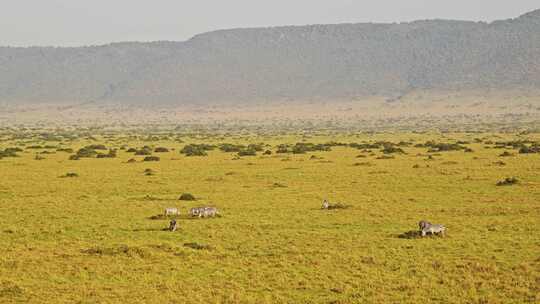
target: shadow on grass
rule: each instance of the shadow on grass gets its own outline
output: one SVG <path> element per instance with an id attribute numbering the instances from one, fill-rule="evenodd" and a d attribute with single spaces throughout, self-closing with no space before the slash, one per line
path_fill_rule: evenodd
<path id="1" fill-rule="evenodd" d="M 422 237 L 421 232 L 417 230 L 411 230 L 398 235 L 397 234 L 397 238 L 408 239 L 413 239 L 432 238 L 437 238 L 442 237 L 442 235 L 434 234 L 427 234 L 426 236 Z"/>
<path id="2" fill-rule="evenodd" d="M 147 219 L 154 220 L 193 220 L 206 219 L 219 218 L 223 217 L 219 214 L 218 214 L 214 217 L 202 217 L 187 215 L 189 214 L 183 215 L 175 215 L 173 216 L 169 215 L 159 214 L 150 217 Z"/>
<path id="3" fill-rule="evenodd" d="M 197 250 L 212 250 L 213 248 L 212 246 L 205 244 L 201 244 L 194 242 L 190 243 L 186 243 L 185 242 L 184 247 L 186 247 Z"/>

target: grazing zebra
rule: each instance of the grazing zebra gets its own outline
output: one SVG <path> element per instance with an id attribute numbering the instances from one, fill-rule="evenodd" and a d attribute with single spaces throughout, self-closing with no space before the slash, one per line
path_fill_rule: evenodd
<path id="1" fill-rule="evenodd" d="M 173 231 L 173 232 L 177 230 L 177 221 L 173 219 L 173 220 L 170 221 L 169 230 L 169 231 Z"/>
<path id="2" fill-rule="evenodd" d="M 426 228 L 427 228 L 432 225 L 430 222 L 423 220 L 422 220 L 418 223 L 419 227 L 419 231 L 421 231 Z"/>
<path id="3" fill-rule="evenodd" d="M 179 215 L 179 210 L 176 208 L 171 207 L 169 208 L 165 208 L 165 216 L 174 215 Z"/>
<path id="4" fill-rule="evenodd" d="M 213 207 L 202 207 L 200 211 L 199 212 L 199 217 L 215 217 L 218 212 L 217 208 Z"/>
<path id="5" fill-rule="evenodd" d="M 202 210 L 204 210 L 204 207 L 193 207 L 195 208 L 191 208 L 190 211 L 191 216 L 199 216 Z"/>
<path id="6" fill-rule="evenodd" d="M 443 225 L 437 224 L 433 224 L 421 230 L 422 236 L 422 237 L 426 236 L 427 233 L 434 234 L 439 234 L 444 237 L 446 229 L 447 228 Z"/>
<path id="7" fill-rule="evenodd" d="M 330 204 L 329 203 L 326 199 L 323 201 L 322 208 L 323 209 L 329 209 Z"/>

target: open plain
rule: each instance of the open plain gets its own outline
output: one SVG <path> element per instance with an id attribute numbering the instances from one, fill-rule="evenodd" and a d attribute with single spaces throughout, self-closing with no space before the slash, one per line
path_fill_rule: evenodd
<path id="1" fill-rule="evenodd" d="M 474 132 L 407 131 L 385 132 L 343 131 L 265 132 L 250 130 L 227 132 L 176 129 L 158 130 L 147 129 L 61 128 L 46 131 L 39 128 L 7 127 L 0 132 L 0 252 L 0 303 L 113 303 L 303 303 L 538 303 L 540 296 L 540 133 L 512 131 Z M 417 235 L 418 221 L 424 219 L 447 226 L 446 237 Z M 215 205 L 221 214 L 214 218 L 188 217 L 190 207 Z M 168 207 L 179 208 L 178 231 L 167 231 L 170 217 L 161 216 Z M 324 198 L 341 208 L 321 210 Z M 196 200 L 178 200 L 182 194 L 191 193 Z"/>

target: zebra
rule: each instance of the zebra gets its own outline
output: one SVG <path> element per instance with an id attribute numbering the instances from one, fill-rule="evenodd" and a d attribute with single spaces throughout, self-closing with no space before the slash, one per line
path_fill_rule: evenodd
<path id="1" fill-rule="evenodd" d="M 165 213 L 164 211 L 165 216 L 174 215 L 179 215 L 179 211 L 178 209 L 173 207 L 168 207 L 170 208 L 165 208 Z"/>
<path id="2" fill-rule="evenodd" d="M 329 209 L 330 205 L 328 201 L 326 199 L 323 201 L 322 208 L 323 209 Z"/>
<path id="3" fill-rule="evenodd" d="M 439 234 L 444 237 L 446 229 L 447 228 L 443 225 L 437 224 L 432 224 L 427 227 L 426 227 L 421 230 L 422 236 L 422 237 L 426 236 L 427 233 L 434 234 Z"/>
<path id="4" fill-rule="evenodd" d="M 419 227 L 419 231 L 421 231 L 426 228 L 427 228 L 432 225 L 430 222 L 423 220 L 422 220 L 418 223 Z"/>
<path id="5" fill-rule="evenodd" d="M 170 221 L 169 230 L 170 231 L 172 231 L 173 232 L 177 230 L 177 221 L 173 219 L 173 220 Z"/>
<path id="6" fill-rule="evenodd" d="M 190 211 L 191 216 L 199 216 L 202 210 L 204 210 L 204 207 L 193 207 L 195 208 L 191 208 Z"/>
<path id="7" fill-rule="evenodd" d="M 202 207 L 200 211 L 199 212 L 199 217 L 215 217 L 218 212 L 217 208 L 213 207 Z"/>

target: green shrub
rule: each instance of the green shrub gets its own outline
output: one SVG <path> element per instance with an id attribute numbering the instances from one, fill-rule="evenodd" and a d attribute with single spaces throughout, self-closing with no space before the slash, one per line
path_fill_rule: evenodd
<path id="1" fill-rule="evenodd" d="M 80 176 L 76 173 L 72 172 L 69 172 L 64 175 L 59 177 L 64 178 L 72 178 Z"/>
<path id="2" fill-rule="evenodd" d="M 238 145 L 226 143 L 219 145 L 219 149 L 224 152 L 239 152 L 244 149 L 245 149 L 245 146 L 243 145 Z"/>
<path id="3" fill-rule="evenodd" d="M 142 160 L 145 161 L 160 161 L 160 157 L 156 156 L 147 156 Z"/>
<path id="4" fill-rule="evenodd" d="M 519 149 L 519 153 L 521 154 L 525 154 L 538 153 L 540 152 L 540 146 L 538 145 L 533 145 L 529 146 L 523 146 Z"/>
<path id="5" fill-rule="evenodd" d="M 206 156 L 208 155 L 206 151 L 213 150 L 215 147 L 211 145 L 203 144 L 191 144 L 184 146 L 180 153 L 185 155 L 188 156 Z"/>
<path id="6" fill-rule="evenodd" d="M 256 156 L 256 151 L 251 149 L 244 149 L 240 151 L 236 154 L 239 156 Z"/>
<path id="7" fill-rule="evenodd" d="M 152 148 L 148 146 L 144 146 L 144 147 L 135 151 L 135 155 L 140 156 L 147 156 L 152 154 Z"/>
<path id="8" fill-rule="evenodd" d="M 72 153 L 74 153 L 74 150 L 71 148 L 60 148 L 55 151 L 61 152 Z"/>
<path id="9" fill-rule="evenodd" d="M 86 148 L 94 150 L 107 150 L 106 146 L 102 144 L 92 144 L 94 145 L 90 145 L 86 147 Z"/>
<path id="10" fill-rule="evenodd" d="M 398 153 L 403 154 L 405 153 L 403 149 L 390 145 L 386 145 L 381 151 L 385 154 L 389 154 Z"/>
<path id="11" fill-rule="evenodd" d="M 17 150 L 12 148 L 7 148 L 4 150 L 0 150 L 0 158 L 9 157 L 18 157 L 17 153 L 16 155 Z"/>
<path id="12" fill-rule="evenodd" d="M 195 196 L 189 193 L 182 193 L 180 197 L 179 196 L 179 200 L 190 201 L 194 201 L 196 200 Z"/>
<path id="13" fill-rule="evenodd" d="M 163 147 L 158 147 L 153 151 L 156 153 L 165 153 L 170 151 L 167 148 Z"/>
<path id="14" fill-rule="evenodd" d="M 507 151 L 505 151 L 498 156 L 500 157 L 509 157 L 514 156 L 514 154 Z"/>
<path id="15" fill-rule="evenodd" d="M 98 153 L 97 153 L 96 157 L 99 158 L 115 158 L 116 156 L 116 150 L 112 149 L 106 154 Z"/>

